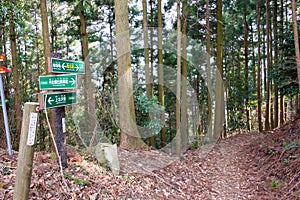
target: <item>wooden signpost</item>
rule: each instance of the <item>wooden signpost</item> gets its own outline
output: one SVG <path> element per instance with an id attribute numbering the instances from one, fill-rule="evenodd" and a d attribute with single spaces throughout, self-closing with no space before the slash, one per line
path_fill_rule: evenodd
<path id="1" fill-rule="evenodd" d="M 65 106 L 77 103 L 76 93 L 77 92 L 73 90 L 77 88 L 78 74 L 85 74 L 85 69 L 84 62 L 80 61 L 75 61 L 60 59 L 61 55 L 53 54 L 53 57 L 48 59 L 48 71 L 52 75 L 42 76 L 39 77 L 39 86 L 40 90 L 46 90 L 38 95 L 39 103 L 39 110 L 48 109 L 54 109 L 55 117 L 54 121 L 55 125 L 55 139 L 58 151 L 61 161 L 63 167 L 67 167 L 67 160 L 65 142 L 66 135 L 65 134 Z M 58 57 L 60 58 L 53 58 Z"/>

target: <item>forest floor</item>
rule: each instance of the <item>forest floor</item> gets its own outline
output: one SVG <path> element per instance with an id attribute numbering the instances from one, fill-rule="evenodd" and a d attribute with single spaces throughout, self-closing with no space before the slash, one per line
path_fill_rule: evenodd
<path id="1" fill-rule="evenodd" d="M 264 199 L 268 200 L 275 199 L 300 199 L 300 120 L 296 120 L 271 132 L 265 133 L 258 133 L 238 134 L 226 139 L 219 139 L 207 155 L 203 156 L 203 148 L 188 151 L 179 159 L 174 160 L 162 159 L 167 157 L 160 152 L 151 149 L 130 151 L 120 149 L 120 155 L 124 158 L 134 155 L 134 163 L 123 164 L 121 158 L 121 175 L 116 177 L 105 167 L 97 165 L 96 159 L 91 155 L 83 152 L 79 152 L 70 147 L 68 149 L 68 166 L 65 170 L 65 178 L 68 188 L 62 183 L 59 171 L 53 153 L 41 152 L 35 153 L 30 192 L 30 199 L 89 199 L 93 200 L 100 199 L 200 199 L 224 199 L 228 200 L 239 199 Z M 11 158 L 4 150 L 0 148 L 0 199 L 12 199 L 13 195 L 16 168 L 17 164 L 17 151 Z M 158 168 L 151 168 L 151 164 L 143 171 L 130 171 L 130 165 L 138 164 L 143 170 L 145 163 L 139 162 L 139 156 L 157 162 Z"/>

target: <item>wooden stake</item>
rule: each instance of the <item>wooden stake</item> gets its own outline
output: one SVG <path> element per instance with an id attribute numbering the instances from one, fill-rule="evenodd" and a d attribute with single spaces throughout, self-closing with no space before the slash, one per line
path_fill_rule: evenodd
<path id="1" fill-rule="evenodd" d="M 35 143 L 35 137 L 34 137 L 36 129 L 37 121 L 37 107 L 40 105 L 37 103 L 27 102 L 24 107 L 24 111 L 22 123 L 22 127 L 21 134 L 19 150 L 18 161 L 16 174 L 16 178 L 14 191 L 14 195 L 13 200 L 26 200 L 28 199 L 31 181 L 32 169 L 34 153 Z"/>

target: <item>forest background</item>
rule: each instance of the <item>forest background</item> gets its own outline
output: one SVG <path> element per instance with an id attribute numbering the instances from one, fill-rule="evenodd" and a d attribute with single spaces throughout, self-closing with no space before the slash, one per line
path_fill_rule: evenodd
<path id="1" fill-rule="evenodd" d="M 62 58 L 72 60 L 83 60 L 86 64 L 86 74 L 82 76 L 82 83 L 77 92 L 79 103 L 73 106 L 66 107 L 67 143 L 80 147 L 93 145 L 93 135 L 97 135 L 98 140 L 104 140 L 119 144 L 124 147 L 137 147 L 145 144 L 158 148 L 174 143 L 178 146 L 185 147 L 190 143 L 207 143 L 219 136 L 225 137 L 237 130 L 249 131 L 253 130 L 266 131 L 280 126 L 296 117 L 299 111 L 297 68 L 293 18 L 297 23 L 297 16 L 292 16 L 291 1 L 283 0 L 205 1 L 171 1 L 165 2 L 157 1 L 121 1 L 117 3 L 111 0 L 45 1 L 22 1 L 0 0 L 0 54 L 5 54 L 8 59 L 1 64 L 10 68 L 13 72 L 3 76 L 10 126 L 14 149 L 18 149 L 22 119 L 22 108 L 25 102 L 31 101 L 36 102 L 39 91 L 38 77 L 47 74 L 46 50 L 48 45 L 51 53 L 60 54 Z M 120 62 L 124 55 L 119 55 L 118 38 L 126 37 L 126 24 L 119 24 L 115 15 L 118 8 L 128 7 L 128 17 L 120 19 L 129 22 L 130 49 L 126 51 L 129 55 L 129 76 L 123 74 Z M 39 150 L 45 150 L 52 146 L 45 117 L 42 112 L 37 139 Z M 122 106 L 132 108 L 131 118 L 137 126 L 139 135 L 138 139 L 124 130 L 122 123 L 128 124 L 122 115 Z M 3 126 L 0 136 L 0 146 L 5 147 L 5 132 Z M 49 31 L 42 25 L 43 15 L 49 19 Z M 121 96 L 133 99 L 132 104 L 122 104 Z M 295 11 L 299 14 L 300 8 L 296 1 Z M 122 85 L 124 76 L 130 81 Z M 47 13 L 43 10 L 41 5 L 47 5 Z M 45 42 L 47 31 L 50 41 Z M 130 128 L 131 134 L 137 130 Z M 0 115 L 2 125 L 4 119 Z M 124 85 L 124 90 L 119 89 Z"/>

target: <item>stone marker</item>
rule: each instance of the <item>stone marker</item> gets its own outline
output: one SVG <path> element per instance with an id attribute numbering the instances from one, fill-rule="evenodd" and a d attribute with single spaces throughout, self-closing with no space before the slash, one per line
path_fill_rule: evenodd
<path id="1" fill-rule="evenodd" d="M 102 164 L 107 163 L 115 176 L 118 176 L 120 171 L 120 167 L 117 150 L 117 146 L 115 143 L 114 145 L 107 143 L 98 143 L 93 149 L 94 149 L 94 153 L 92 149 L 92 153 L 96 155 L 97 160 Z"/>

